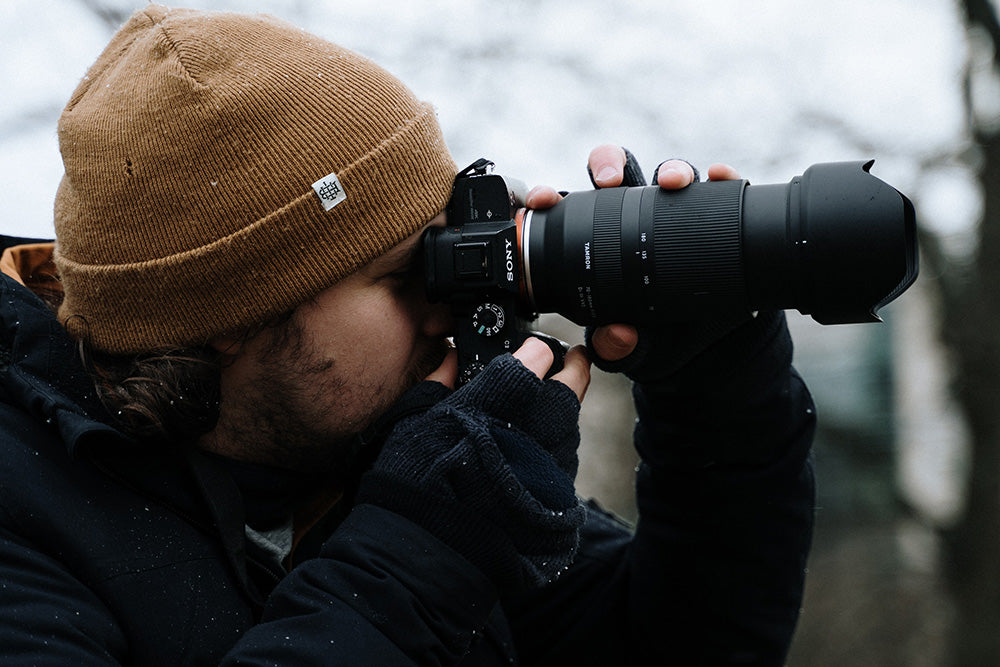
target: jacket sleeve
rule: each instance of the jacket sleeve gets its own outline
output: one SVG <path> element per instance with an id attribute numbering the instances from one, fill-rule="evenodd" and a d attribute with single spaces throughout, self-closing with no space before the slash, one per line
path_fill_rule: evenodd
<path id="1" fill-rule="evenodd" d="M 223 664 L 256 665 L 294 664 L 351 665 L 448 665 L 457 663 L 480 638 L 479 634 L 496 606 L 496 589 L 478 569 L 423 529 L 393 512 L 371 505 L 358 505 L 323 547 L 319 556 L 303 563 L 286 576 L 269 597 L 262 622 L 250 629 L 229 654 Z"/>
<path id="2" fill-rule="evenodd" d="M 23 664 L 106 665 L 123 663 L 127 654 L 127 644 L 121 631 L 110 612 L 92 591 L 80 582 L 65 565 L 4 530 L 0 528 L 0 638 L 5 664 Z"/>
<path id="3" fill-rule="evenodd" d="M 633 535 L 628 535 L 608 517 L 592 509 L 577 562 L 567 575 L 548 590 L 522 598 L 509 607 L 513 630 L 526 663 L 544 663 L 556 654 L 568 659 L 599 656 L 605 664 L 783 664 L 801 605 L 805 566 L 813 526 L 814 488 L 810 451 L 815 415 L 809 392 L 791 365 L 791 345 L 783 316 L 771 314 L 710 351 L 667 385 L 634 387 L 639 420 L 634 437 L 643 461 L 636 477 L 640 518 Z"/>

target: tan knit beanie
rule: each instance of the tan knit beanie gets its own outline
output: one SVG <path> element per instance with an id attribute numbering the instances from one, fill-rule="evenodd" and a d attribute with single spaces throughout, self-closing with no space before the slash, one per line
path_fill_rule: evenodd
<path id="1" fill-rule="evenodd" d="M 217 335 L 234 333 L 294 308 L 411 235 L 445 207 L 456 170 L 432 110 L 387 72 L 356 54 L 268 16 L 183 10 L 151 5 L 131 16 L 86 75 L 61 116 L 58 135 L 66 171 L 55 201 L 56 257 L 66 296 L 59 314 L 71 333 L 110 353 L 132 353 L 203 344 Z"/>

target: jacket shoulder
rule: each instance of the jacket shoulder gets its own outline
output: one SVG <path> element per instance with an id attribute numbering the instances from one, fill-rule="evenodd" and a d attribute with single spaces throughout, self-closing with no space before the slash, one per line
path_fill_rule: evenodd
<path id="1" fill-rule="evenodd" d="M 12 236 L 0 234 L 0 252 L 9 247 L 14 247 L 20 245 L 40 243 L 47 243 L 52 241 L 53 239 Z"/>

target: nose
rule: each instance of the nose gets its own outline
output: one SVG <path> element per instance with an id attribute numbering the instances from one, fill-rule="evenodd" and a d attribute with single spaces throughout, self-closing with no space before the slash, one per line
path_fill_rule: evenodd
<path id="1" fill-rule="evenodd" d="M 445 337 L 454 335 L 454 331 L 455 325 L 453 316 L 449 305 L 445 303 L 425 303 L 422 325 L 422 333 L 428 337 Z"/>

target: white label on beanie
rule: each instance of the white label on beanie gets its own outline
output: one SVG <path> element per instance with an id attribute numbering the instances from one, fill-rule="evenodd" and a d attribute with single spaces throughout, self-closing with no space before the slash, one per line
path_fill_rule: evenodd
<path id="1" fill-rule="evenodd" d="M 313 184 L 312 187 L 319 197 L 324 209 L 328 211 L 338 204 L 346 200 L 347 196 L 335 173 L 331 173 Z"/>

